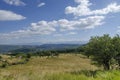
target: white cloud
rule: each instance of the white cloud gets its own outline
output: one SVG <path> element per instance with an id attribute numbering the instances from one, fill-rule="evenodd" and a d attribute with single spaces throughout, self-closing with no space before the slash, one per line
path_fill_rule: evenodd
<path id="1" fill-rule="evenodd" d="M 70 21 L 66 19 L 62 19 L 58 21 L 58 25 L 61 27 L 61 31 L 72 30 L 86 29 L 90 29 L 95 28 L 95 27 L 103 24 L 103 22 L 101 21 L 103 21 L 105 17 L 103 16 L 91 16 L 89 17 L 77 20 L 74 20 Z"/>
<path id="2" fill-rule="evenodd" d="M 68 35 L 74 35 L 78 33 L 75 32 L 69 32 Z"/>
<path id="3" fill-rule="evenodd" d="M 94 28 L 98 26 L 103 24 L 104 16 L 92 16 L 90 17 L 89 17 L 77 20 L 72 20 L 70 21 L 66 19 L 61 19 L 57 21 L 53 20 L 55 21 L 46 22 L 48 21 L 40 21 L 36 23 L 31 23 L 30 27 L 28 27 L 28 28 L 24 30 L 20 30 L 16 31 L 6 34 L 0 34 L 0 36 L 1 38 L 5 36 L 5 37 L 12 38 L 25 37 L 33 35 L 47 35 L 51 34 L 56 31 L 57 31 L 58 28 L 58 31 L 62 31 L 73 30 L 71 31 L 75 30 L 84 29 L 89 29 Z M 73 34 L 72 32 L 71 34 Z"/>
<path id="4" fill-rule="evenodd" d="M 54 28 L 56 24 L 56 21 L 48 22 L 44 21 L 40 21 L 37 23 L 31 23 L 30 27 L 26 28 L 28 29 L 22 30 L 14 31 L 10 33 L 2 34 L 0 34 L 0 38 L 4 38 L 9 39 L 16 38 L 27 37 L 37 35 L 47 35 L 51 34 L 51 33 L 56 31 L 56 29 Z"/>
<path id="5" fill-rule="evenodd" d="M 64 35 L 62 34 L 58 33 L 53 35 L 55 37 L 60 37 Z"/>
<path id="6" fill-rule="evenodd" d="M 83 16 L 96 15 L 104 15 L 109 13 L 113 13 L 120 12 L 120 5 L 119 5 L 116 3 L 112 3 L 110 4 L 106 7 L 102 9 L 94 10 L 92 10 L 88 7 L 93 4 L 89 2 L 91 1 L 87 0 L 75 0 L 76 3 L 78 3 L 78 6 L 74 7 L 70 6 L 66 7 L 65 12 L 67 14 L 73 14 L 75 16 Z"/>
<path id="7" fill-rule="evenodd" d="M 30 29 L 29 27 L 30 32 L 31 30 L 33 34 L 49 34 L 57 30 L 54 28 L 56 25 L 56 21 L 49 22 L 45 21 L 40 21 L 37 23 L 32 23 Z"/>
<path id="8" fill-rule="evenodd" d="M 48 35 L 53 34 L 53 36 L 64 36 L 65 35 L 63 31 L 66 31 L 71 32 L 67 34 L 76 34 L 75 31 L 78 30 L 89 29 L 93 29 L 103 24 L 104 22 L 105 17 L 106 19 L 105 14 L 112 13 L 120 12 L 120 5 L 117 5 L 117 3 L 113 3 L 109 5 L 105 8 L 97 10 L 92 10 L 88 7 L 92 5 L 89 0 L 75 0 L 75 2 L 79 5 L 76 7 L 72 7 L 70 6 L 66 7 L 65 12 L 66 10 L 66 14 L 72 14 L 76 16 L 74 17 L 78 17 L 78 18 L 74 20 L 62 19 L 50 21 L 39 21 L 35 23 L 31 23 L 30 25 L 31 26 L 26 29 L 22 30 L 14 31 L 10 33 L 4 33 L 2 34 L 1 32 L 0 37 L 1 39 L 6 38 L 12 38 L 10 39 L 14 38 L 25 37 L 30 37 L 36 35 L 40 35 L 38 36 L 44 35 Z M 6 11 L 0 10 L 0 20 L 19 20 L 24 19 L 26 18 L 22 16 L 9 11 Z M 80 18 L 77 16 L 84 16 L 84 18 Z M 58 33 L 55 35 L 56 31 Z M 43 3 L 42 5 L 44 5 Z M 39 6 L 40 8 L 40 5 Z"/>
<path id="9" fill-rule="evenodd" d="M 2 0 L 5 2 L 10 5 L 21 6 L 25 6 L 26 4 L 20 0 Z"/>
<path id="10" fill-rule="evenodd" d="M 120 29 L 120 26 L 116 27 L 119 29 Z"/>
<path id="11" fill-rule="evenodd" d="M 42 3 L 38 4 L 38 7 L 41 7 L 45 5 L 45 3 Z"/>
<path id="12" fill-rule="evenodd" d="M 76 3 L 80 4 L 81 3 L 85 5 L 88 5 L 89 4 L 89 0 L 75 0 Z"/>
<path id="13" fill-rule="evenodd" d="M 118 28 L 117 32 L 120 33 L 120 26 L 116 27 Z"/>
<path id="14" fill-rule="evenodd" d="M 0 10 L 0 21 L 4 21 L 17 20 L 21 20 L 27 18 L 23 16 L 15 13 L 11 11 L 4 10 Z"/>
<path id="15" fill-rule="evenodd" d="M 120 5 L 117 5 L 117 3 L 112 3 L 105 8 L 99 10 L 95 10 L 90 13 L 93 14 L 98 14 L 99 15 L 111 13 L 115 13 L 120 12 Z"/>
<path id="16" fill-rule="evenodd" d="M 79 16 L 77 15 L 82 16 L 88 14 L 87 12 L 90 12 L 90 9 L 88 7 L 92 4 L 88 2 L 90 1 L 88 0 L 75 0 L 76 3 L 78 3 L 78 6 L 76 7 L 69 6 L 65 8 L 65 13 L 68 14 L 74 14 L 75 16 Z"/>
<path id="17" fill-rule="evenodd" d="M 76 32 L 71 32 L 67 31 L 69 32 L 60 33 L 56 33 L 52 36 L 57 37 L 61 37 L 70 35 L 74 35 L 78 33 Z"/>
<path id="18" fill-rule="evenodd" d="M 120 33 L 120 30 L 117 30 L 117 33 Z"/>

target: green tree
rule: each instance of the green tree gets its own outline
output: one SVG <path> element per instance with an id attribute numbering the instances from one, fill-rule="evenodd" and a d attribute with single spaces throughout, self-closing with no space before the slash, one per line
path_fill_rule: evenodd
<path id="1" fill-rule="evenodd" d="M 105 70 L 109 70 L 110 69 L 110 65 L 111 59 L 115 56 L 114 52 L 115 54 L 114 44 L 112 44 L 112 38 L 108 35 L 103 35 L 105 36 L 97 37 L 99 36 L 93 37 L 91 38 L 88 44 L 87 46 L 86 44 L 86 49 L 87 55 L 91 55 L 92 56 L 92 60 L 96 62 L 98 64 L 103 66 Z"/>
<path id="2" fill-rule="evenodd" d="M 113 41 L 112 39 L 114 46 L 114 48 L 116 52 L 115 51 L 116 55 L 115 58 L 119 65 L 120 67 L 120 36 L 119 35 L 115 35 L 117 36 L 113 37 Z"/>

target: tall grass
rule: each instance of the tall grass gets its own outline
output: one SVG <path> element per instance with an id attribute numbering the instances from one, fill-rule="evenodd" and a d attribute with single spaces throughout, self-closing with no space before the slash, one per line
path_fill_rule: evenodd
<path id="1" fill-rule="evenodd" d="M 58 57 L 52 58 L 41 57 L 43 58 L 37 57 L 32 57 L 28 63 L 24 64 L 15 65 L 9 66 L 5 68 L 0 68 L 0 80 L 120 80 L 120 71 L 95 71 L 99 68 L 91 64 L 91 63 L 90 59 L 88 59 L 81 55 L 65 54 L 65 55 L 63 54 Z"/>
<path id="2" fill-rule="evenodd" d="M 96 76 L 88 76 L 83 73 L 82 74 L 78 74 L 64 73 L 66 72 L 60 73 L 56 73 L 58 74 L 52 73 L 54 74 L 47 73 L 43 75 L 36 73 L 36 74 L 31 72 L 31 73 L 19 75 L 20 74 L 16 75 L 18 74 L 14 75 L 11 74 L 11 75 L 0 76 L 0 80 L 120 80 L 120 71 L 119 71 L 113 70 L 115 71 L 97 71 L 95 75 Z"/>
<path id="3" fill-rule="evenodd" d="M 77 75 L 78 74 L 64 73 L 57 74 L 47 75 L 45 76 L 44 80 L 120 80 L 120 71 L 97 71 L 95 75 L 96 76 L 88 76 L 83 73 L 84 74 L 79 74 Z M 89 72 L 88 73 L 89 75 Z"/>

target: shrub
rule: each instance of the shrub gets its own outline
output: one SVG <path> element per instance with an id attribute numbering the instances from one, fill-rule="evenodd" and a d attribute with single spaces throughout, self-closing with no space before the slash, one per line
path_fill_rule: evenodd
<path id="1" fill-rule="evenodd" d="M 1 68 L 5 68 L 7 65 L 8 64 L 4 63 L 1 65 Z"/>

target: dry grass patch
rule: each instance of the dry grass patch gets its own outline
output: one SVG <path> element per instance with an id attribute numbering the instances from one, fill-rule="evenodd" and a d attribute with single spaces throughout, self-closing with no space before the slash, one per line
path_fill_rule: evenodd
<path id="1" fill-rule="evenodd" d="M 14 80 L 34 80 L 35 77 L 35 80 L 39 80 L 41 79 L 47 74 L 61 73 L 74 71 L 85 70 L 96 70 L 97 68 L 96 66 L 92 65 L 91 66 L 91 61 L 89 59 L 81 57 L 81 55 L 67 54 L 62 54 L 58 57 L 51 57 L 49 58 L 45 57 L 39 58 L 41 57 L 32 57 L 28 63 L 27 64 L 10 66 L 4 69 L 0 69 L 0 76 L 8 76 L 12 78 L 9 80 L 13 79 Z"/>

